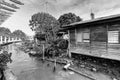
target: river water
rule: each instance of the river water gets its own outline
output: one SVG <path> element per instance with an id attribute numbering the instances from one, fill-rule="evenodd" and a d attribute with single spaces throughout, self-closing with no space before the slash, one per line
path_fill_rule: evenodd
<path id="1" fill-rule="evenodd" d="M 47 62 L 42 63 L 39 59 L 29 57 L 29 55 L 20 50 L 19 49 L 16 44 L 12 44 L 9 48 L 9 52 L 10 52 L 14 53 L 12 54 L 12 58 L 13 62 L 12 63 L 8 63 L 8 66 L 12 71 L 17 78 L 17 80 L 90 80 L 84 77 L 74 73 L 75 72 L 67 71 L 66 72 L 62 70 L 63 65 L 62 67 L 62 65 L 57 65 L 56 72 L 53 72 L 53 63 Z M 49 63 L 50 65 L 48 66 L 47 64 Z"/>

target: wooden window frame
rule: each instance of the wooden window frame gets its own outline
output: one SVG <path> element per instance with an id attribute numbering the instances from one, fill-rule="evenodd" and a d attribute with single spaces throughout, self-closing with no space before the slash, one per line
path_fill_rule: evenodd
<path id="1" fill-rule="evenodd" d="M 87 43 L 91 42 L 90 41 L 90 32 L 82 32 L 82 42 Z M 84 38 L 84 34 L 87 33 L 89 36 L 89 38 L 87 39 Z M 87 40 L 89 42 L 86 42 Z M 86 41 L 84 41 L 85 39 Z"/>
<path id="2" fill-rule="evenodd" d="M 107 35 L 108 33 L 108 44 L 119 44 L 120 43 L 119 40 L 119 31 L 118 30 L 112 30 L 114 31 L 110 30 L 111 31 L 108 31 Z M 118 38 L 117 42 L 109 42 L 109 32 L 114 32 L 115 31 L 117 32 L 118 31 L 117 35 L 118 33 L 117 37 L 118 35 L 117 39 Z"/>
<path id="3" fill-rule="evenodd" d="M 89 43 L 90 41 L 90 32 L 83 32 L 79 33 L 81 34 L 81 41 L 77 40 L 79 39 L 77 38 L 76 39 L 77 43 L 81 43 L 81 42 L 85 43 Z M 84 33 L 88 33 L 89 34 L 89 38 L 87 39 L 84 38 Z M 77 37 L 78 37 L 78 33 L 77 32 Z M 85 40 L 86 40 L 86 41 L 85 42 Z"/>

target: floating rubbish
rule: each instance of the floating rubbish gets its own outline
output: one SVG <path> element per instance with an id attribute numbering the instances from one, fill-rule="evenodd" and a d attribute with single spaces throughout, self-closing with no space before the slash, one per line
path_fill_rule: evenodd
<path id="1" fill-rule="evenodd" d="M 74 74 L 74 72 L 70 71 L 69 74 Z"/>
<path id="2" fill-rule="evenodd" d="M 66 64 L 63 68 L 64 70 L 68 70 L 68 67 L 70 67 L 70 63 Z"/>

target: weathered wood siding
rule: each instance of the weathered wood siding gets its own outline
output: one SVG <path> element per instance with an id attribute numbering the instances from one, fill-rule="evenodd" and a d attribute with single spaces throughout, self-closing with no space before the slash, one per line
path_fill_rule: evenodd
<path id="1" fill-rule="evenodd" d="M 113 42 L 113 44 L 111 43 L 112 44 L 108 43 L 108 54 L 110 55 L 114 55 L 118 56 L 116 55 L 120 56 L 120 24 L 115 24 L 113 25 L 109 25 L 108 27 L 108 31 L 119 31 L 119 38 L 118 36 L 119 40 L 119 43 L 114 44 Z"/>
<path id="2" fill-rule="evenodd" d="M 69 30 L 70 34 L 69 33 L 70 37 L 70 41 L 71 47 L 75 46 L 76 41 L 75 34 L 75 29 L 73 29 Z"/>
<path id="3" fill-rule="evenodd" d="M 74 52 L 82 54 L 87 54 L 100 57 L 104 57 L 114 59 L 118 59 L 120 57 L 120 24 L 118 24 L 114 23 L 114 25 L 108 24 L 110 25 L 106 24 L 98 25 L 94 26 L 90 25 L 85 27 L 80 28 L 82 27 L 80 27 L 76 29 L 76 34 L 80 33 L 81 32 L 88 31 L 86 32 L 90 31 L 90 42 L 75 42 L 78 40 L 74 40 L 78 38 L 75 38 L 75 30 L 72 30 L 70 31 L 71 35 L 70 33 L 71 40 L 70 38 L 72 46 L 71 47 L 71 51 Z M 109 38 L 108 33 L 110 31 L 119 31 L 118 39 L 119 41 L 118 43 L 109 43 L 108 40 L 108 36 Z M 73 45 L 74 47 L 74 48 L 72 47 Z"/>
<path id="4" fill-rule="evenodd" d="M 76 51 L 83 54 L 89 54 L 90 52 L 90 43 L 86 42 L 88 43 L 79 42 L 77 43 L 77 47 Z"/>
<path id="5" fill-rule="evenodd" d="M 90 35 L 91 49 L 91 54 L 97 56 L 103 56 L 101 55 L 106 54 L 107 50 L 107 30 L 106 26 L 102 25 L 100 26 L 95 26 L 90 28 L 90 33 L 91 31 Z"/>
<path id="6" fill-rule="evenodd" d="M 90 43 L 88 42 L 82 42 L 82 40 L 78 40 L 81 41 L 79 42 L 74 43 L 74 45 L 72 43 L 72 46 L 74 46 L 76 43 L 76 48 L 72 47 L 71 47 L 71 51 L 74 52 L 85 54 L 89 54 L 90 52 Z M 90 31 L 89 28 L 85 27 L 87 28 L 77 28 L 76 31 L 76 37 L 82 37 L 77 35 L 77 34 L 84 32 L 89 32 Z M 77 38 L 75 39 L 80 39 L 81 38 Z M 76 40 L 76 41 L 77 41 L 77 40 Z"/>
<path id="7" fill-rule="evenodd" d="M 90 42 L 77 42 L 76 49 L 74 49 L 74 52 L 85 54 L 89 54 L 95 56 L 100 56 L 104 54 L 107 54 L 107 30 L 106 26 L 102 26 L 104 25 L 100 26 L 93 26 L 89 28 L 87 27 L 75 29 L 77 30 L 77 34 L 80 32 L 90 32 Z"/>

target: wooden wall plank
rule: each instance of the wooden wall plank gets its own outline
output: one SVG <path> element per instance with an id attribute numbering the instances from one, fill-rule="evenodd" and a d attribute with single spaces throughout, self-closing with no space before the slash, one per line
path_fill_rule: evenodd
<path id="1" fill-rule="evenodd" d="M 70 43 L 74 45 L 75 45 L 76 41 L 75 34 L 75 29 L 71 30 L 70 31 Z"/>
<path id="2" fill-rule="evenodd" d="M 117 57 L 120 56 L 120 24 L 118 24 L 114 23 L 113 25 L 109 24 L 111 25 L 105 24 L 105 25 L 89 26 L 89 29 L 88 27 L 80 28 L 80 26 L 78 30 L 77 28 L 77 31 L 82 32 L 86 30 L 90 31 L 90 42 L 86 43 L 82 42 L 77 42 L 77 45 L 74 44 L 76 43 L 72 44 L 73 47 L 77 47 L 76 48 L 72 48 L 71 46 L 71 51 L 82 54 L 87 54 L 100 57 L 102 56 L 106 57 L 106 58 L 110 56 L 113 60 L 114 59 L 116 55 Z M 108 43 L 108 31 L 115 31 L 115 30 L 119 31 L 119 43 L 115 44 Z M 76 41 L 74 40 L 75 38 L 73 36 L 75 36 L 73 33 L 72 35 L 72 39 L 73 37 L 72 41 Z M 113 55 L 114 57 L 111 56 Z"/>
<path id="3" fill-rule="evenodd" d="M 108 51 L 109 55 L 111 55 L 120 56 L 120 35 L 119 33 L 118 40 L 119 38 L 119 43 L 113 43 L 115 44 L 109 43 L 108 44 Z M 108 30 L 109 31 L 119 31 L 120 34 L 120 24 L 119 23 L 115 23 L 117 24 L 109 25 Z"/>

